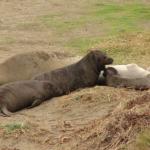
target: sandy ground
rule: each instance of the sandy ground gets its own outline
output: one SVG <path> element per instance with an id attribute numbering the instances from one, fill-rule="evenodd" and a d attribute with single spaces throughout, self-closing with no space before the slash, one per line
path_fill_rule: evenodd
<path id="1" fill-rule="evenodd" d="M 54 1 L 36 0 L 31 1 L 31 0 L 22 1 L 18 0 L 14 0 L 13 2 L 9 0 L 3 0 L 1 1 L 0 2 L 0 52 L 0 60 L 2 61 L 6 59 L 8 57 L 17 53 L 27 52 L 30 51 L 43 50 L 49 52 L 50 50 L 50 52 L 54 50 L 63 51 L 61 47 L 57 46 L 56 45 L 57 41 L 55 39 L 55 34 L 53 30 L 49 29 L 48 29 L 43 26 L 41 28 L 36 26 L 36 18 L 46 14 L 50 11 L 54 11 L 58 9 L 57 2 Z M 24 27 L 24 24 L 30 25 L 31 23 L 31 27 Z"/>
<path id="2" fill-rule="evenodd" d="M 69 150 L 73 148 L 75 149 L 79 149 L 78 144 L 80 140 L 88 135 L 88 132 L 84 132 L 84 134 L 77 134 L 78 131 L 84 131 L 89 124 L 97 120 L 101 121 L 106 118 L 113 111 L 122 104 L 122 102 L 130 100 L 146 92 L 137 92 L 133 90 L 119 89 L 104 87 L 95 86 L 97 87 L 84 89 L 74 92 L 68 95 L 52 99 L 33 109 L 27 109 L 19 112 L 13 116 L 8 118 L 0 117 L 1 125 L 4 125 L 14 123 L 21 123 L 29 127 L 26 129 L 19 129 L 14 132 L 10 133 L 5 133 L 3 129 L 1 129 L 0 147 L 1 149 L 20 150 L 34 149 L 41 150 L 46 150 L 50 149 L 63 150 L 61 149 Z M 89 147 L 84 146 L 86 150 Z"/>

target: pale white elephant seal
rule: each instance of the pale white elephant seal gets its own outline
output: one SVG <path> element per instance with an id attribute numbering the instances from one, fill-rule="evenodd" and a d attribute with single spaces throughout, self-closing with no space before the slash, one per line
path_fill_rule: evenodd
<path id="1" fill-rule="evenodd" d="M 123 78 L 142 78 L 148 76 L 150 76 L 150 71 L 147 69 L 146 71 L 145 69 L 141 67 L 136 64 L 129 64 L 125 65 L 110 65 L 106 67 L 111 67 L 117 70 L 118 74 Z"/>
<path id="2" fill-rule="evenodd" d="M 142 68 L 135 64 L 131 64 L 127 65 L 111 65 L 107 66 L 106 71 L 101 74 L 100 73 L 99 82 L 100 85 L 104 85 L 116 87 L 123 87 L 130 88 L 138 90 L 145 90 L 150 89 L 150 73 L 149 71 Z"/>

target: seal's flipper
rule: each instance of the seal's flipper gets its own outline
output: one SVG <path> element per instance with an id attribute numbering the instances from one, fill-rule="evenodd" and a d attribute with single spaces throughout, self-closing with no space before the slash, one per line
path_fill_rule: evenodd
<path id="1" fill-rule="evenodd" d="M 27 107 L 28 109 L 31 108 L 35 107 L 39 105 L 43 102 L 41 99 L 38 99 L 34 100 L 31 106 Z"/>
<path id="2" fill-rule="evenodd" d="M 2 106 L 1 109 L 1 113 L 5 115 L 4 116 L 10 117 L 13 113 L 12 113 L 8 110 L 6 106 Z"/>
<path id="3" fill-rule="evenodd" d="M 0 116 L 4 117 L 8 117 L 8 116 L 4 114 L 1 112 L 0 111 Z"/>
<path id="4" fill-rule="evenodd" d="M 104 75 L 104 71 L 101 71 L 97 82 L 97 85 L 106 85 L 106 77 Z"/>

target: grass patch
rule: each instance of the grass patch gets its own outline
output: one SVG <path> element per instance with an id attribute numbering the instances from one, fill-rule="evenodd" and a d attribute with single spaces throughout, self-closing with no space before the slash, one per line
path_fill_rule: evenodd
<path id="1" fill-rule="evenodd" d="M 5 129 L 5 133 L 8 134 L 15 132 L 17 130 L 21 130 L 28 129 L 28 126 L 26 124 L 22 123 L 11 123 L 9 124 L 4 125 L 6 126 L 1 126 L 1 128 Z"/>
<path id="2" fill-rule="evenodd" d="M 131 150 L 136 150 L 134 149 L 139 150 L 149 150 L 150 148 L 150 129 L 146 129 L 142 131 L 137 137 L 134 144 L 131 145 Z"/>
<path id="3" fill-rule="evenodd" d="M 137 24 L 139 23 L 137 22 L 148 21 L 149 18 L 150 20 L 150 7 L 142 4 L 126 4 L 122 5 L 116 4 L 105 4 L 100 7 L 95 7 L 93 13 L 92 12 L 93 16 L 100 19 L 97 21 L 102 21 L 106 23 L 104 24 L 109 24 L 108 31 L 109 29 L 109 34 L 116 34 L 124 32 L 136 31 L 140 31 L 141 29 Z"/>
<path id="4" fill-rule="evenodd" d="M 99 47 L 104 50 L 115 59 L 115 63 L 128 63 L 132 62 L 139 63 L 143 62 L 148 64 L 150 64 L 148 58 L 150 55 L 149 49 L 150 45 L 149 46 L 150 41 L 148 37 L 150 20 L 150 4 L 138 0 L 130 1 L 113 1 L 95 0 L 91 1 L 87 0 L 81 1 L 75 1 L 71 0 L 66 2 L 67 6 L 63 1 L 56 2 L 60 5 L 54 5 L 54 9 L 46 12 L 42 15 L 36 17 L 25 22 L 19 23 L 17 28 L 23 30 L 30 34 L 30 30 L 34 30 L 38 32 L 43 32 L 46 36 L 51 38 L 43 39 L 48 41 L 46 43 L 51 43 L 57 48 L 61 48 L 66 50 L 70 50 L 77 54 L 81 54 L 86 53 L 87 49 L 95 47 Z M 18 43 L 8 35 L 7 37 L 0 38 L 0 44 L 7 44 Z M 36 32 L 31 33 L 36 35 Z"/>
<path id="5" fill-rule="evenodd" d="M 149 18 L 150 20 L 150 7 L 144 6 L 146 5 L 138 4 L 134 4 L 132 5 L 128 5 L 124 6 L 123 11 L 119 13 L 119 15 L 117 14 L 108 18 L 109 22 L 112 26 L 111 32 L 115 34 L 125 32 L 129 32 L 133 31 L 135 32 L 143 30 L 139 25 L 138 27 L 138 24 L 139 22 L 148 21 Z"/>
<path id="6" fill-rule="evenodd" d="M 71 18 L 67 18 L 64 14 L 64 16 L 60 14 L 60 15 L 58 14 L 54 15 L 48 14 L 50 15 L 45 15 L 41 17 L 40 18 L 41 22 L 48 28 L 51 28 L 55 30 L 59 33 L 67 32 L 68 31 L 72 30 L 81 26 L 85 23 L 84 19 L 81 18 L 77 19 Z"/>
<path id="7" fill-rule="evenodd" d="M 41 24 L 34 22 L 30 22 L 26 23 L 19 23 L 17 26 L 16 25 L 17 29 L 29 31 L 38 31 L 43 29 L 43 26 L 42 28 Z"/>
<path id="8" fill-rule="evenodd" d="M 121 32 L 138 31 L 142 29 L 137 25 L 138 22 L 147 21 L 150 19 L 150 6 L 142 4 L 135 3 L 131 4 L 127 4 L 113 3 L 93 3 L 93 5 L 86 9 L 86 12 L 80 14 L 75 14 L 73 15 L 80 15 L 77 17 L 68 17 L 65 13 L 63 14 L 53 14 L 45 15 L 41 17 L 40 18 L 43 24 L 47 26 L 49 28 L 54 28 L 59 32 L 64 32 L 72 30 L 76 28 L 83 27 L 83 29 L 86 24 L 97 24 L 97 28 L 102 28 L 107 25 L 108 28 L 105 32 L 109 34 L 117 34 Z M 101 22 L 105 24 L 102 26 Z"/>
<path id="9" fill-rule="evenodd" d="M 136 63 L 140 65 L 140 67 L 142 63 L 143 67 L 145 67 L 150 66 L 150 60 L 149 62 L 150 53 L 149 49 L 150 45 L 150 34 L 148 33 L 144 33 L 144 32 L 142 33 L 136 33 L 124 34 L 117 36 L 112 37 L 104 39 L 99 43 L 99 47 L 103 49 L 110 55 L 114 58 L 115 61 L 113 62 L 116 64 L 121 64 Z"/>
<path id="10" fill-rule="evenodd" d="M 87 49 L 94 48 L 99 48 L 104 51 L 109 55 L 114 58 L 114 64 L 121 64 L 136 63 L 143 67 L 147 67 L 150 66 L 150 60 L 149 62 L 150 52 L 149 48 L 150 46 L 150 34 L 146 33 L 132 33 L 128 34 L 124 34 L 117 36 L 110 36 L 102 39 L 98 37 L 96 38 L 80 38 L 73 40 L 69 43 L 67 44 L 70 46 L 75 48 L 77 53 L 81 53 L 82 54 L 87 52 Z"/>
<path id="11" fill-rule="evenodd" d="M 136 143 L 138 149 L 140 150 L 144 150 L 148 149 L 146 150 L 150 149 L 150 130 L 145 130 L 147 131 L 143 131 L 138 137 Z"/>
<path id="12" fill-rule="evenodd" d="M 122 63 L 123 64 L 131 63 L 144 64 L 150 65 L 149 58 L 147 57 L 150 57 L 150 53 L 149 49 L 150 45 L 150 34 L 144 33 L 132 33 L 128 34 L 123 34 L 120 36 L 108 39 L 102 41 L 99 46 L 105 49 L 108 53 L 110 55 L 115 59 L 116 64 Z"/>
<path id="13" fill-rule="evenodd" d="M 88 38 L 82 37 L 84 38 L 78 38 L 68 42 L 67 45 L 67 46 L 75 48 L 77 51 L 77 52 L 82 54 L 86 52 L 89 48 L 91 48 L 95 45 L 99 43 L 100 39 L 99 37 L 88 37 L 90 38 L 86 37 Z"/>
<path id="14" fill-rule="evenodd" d="M 81 37 L 76 37 L 69 40 L 66 46 L 71 47 L 76 49 L 80 49 L 81 54 L 83 51 L 86 52 L 82 49 L 86 49 L 90 47 L 94 47 L 98 42 L 101 43 L 101 40 L 106 39 L 106 37 L 115 36 L 115 38 L 123 34 L 132 33 L 144 32 L 144 28 L 139 24 L 143 23 L 141 22 L 148 23 L 150 19 L 150 6 L 148 5 L 141 4 L 137 3 L 126 4 L 114 3 L 94 3 L 88 10 L 87 8 L 87 13 L 86 13 L 77 20 L 73 21 L 77 23 L 73 25 L 75 26 L 73 27 L 78 27 L 80 26 L 77 26 L 81 19 L 82 21 L 82 26 L 81 30 L 85 28 L 85 25 L 90 24 L 97 28 L 92 30 L 96 30 L 100 28 L 103 30 L 104 36 L 99 31 L 99 37 L 95 37 L 90 33 L 93 37 L 89 36 L 89 38 Z M 67 29 L 69 29 L 68 27 L 66 26 Z M 130 51 L 130 50 L 131 49 L 127 50 Z M 89 34 L 88 32 L 87 35 Z"/>
<path id="15" fill-rule="evenodd" d="M 0 44 L 12 44 L 16 42 L 16 41 L 17 40 L 12 37 L 0 37 Z"/>

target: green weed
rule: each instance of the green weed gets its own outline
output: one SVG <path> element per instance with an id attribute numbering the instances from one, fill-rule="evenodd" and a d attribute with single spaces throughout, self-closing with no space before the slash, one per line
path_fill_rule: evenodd
<path id="1" fill-rule="evenodd" d="M 17 40 L 12 37 L 0 37 L 0 44 L 12 44 L 16 42 L 16 41 Z"/>
<path id="2" fill-rule="evenodd" d="M 67 46 L 72 47 L 78 51 L 78 52 L 83 54 L 84 53 L 89 49 L 93 47 L 95 45 L 99 43 L 100 39 L 99 37 L 86 37 L 88 38 L 82 37 L 84 38 L 78 38 L 68 42 L 67 45 Z"/>
<path id="3" fill-rule="evenodd" d="M 9 123 L 11 124 L 7 124 L 4 126 L 0 126 L 5 129 L 5 133 L 8 134 L 13 132 L 17 130 L 21 130 L 26 129 L 29 127 L 23 123 Z"/>
<path id="4" fill-rule="evenodd" d="M 137 137 L 135 143 L 131 146 L 131 150 L 136 150 L 134 149 L 139 150 L 149 150 L 150 148 L 150 130 L 148 129 L 146 129 L 142 131 Z"/>

